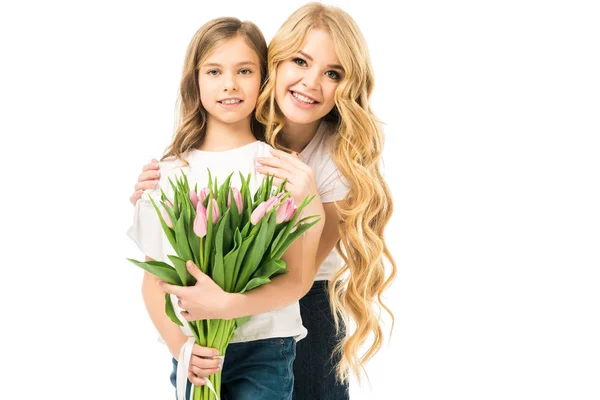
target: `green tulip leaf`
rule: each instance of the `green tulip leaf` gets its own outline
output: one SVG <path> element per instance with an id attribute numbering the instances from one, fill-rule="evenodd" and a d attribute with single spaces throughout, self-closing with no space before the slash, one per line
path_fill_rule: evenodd
<path id="1" fill-rule="evenodd" d="M 264 277 L 260 276 L 262 277 L 257 277 L 250 280 L 240 293 L 245 293 L 243 292 L 249 291 L 255 288 L 263 285 L 270 282 L 269 278 Z"/>
<path id="2" fill-rule="evenodd" d="M 163 262 L 157 261 L 148 261 L 142 262 L 135 260 L 127 258 L 129 261 L 148 272 L 166 282 L 175 285 L 182 286 L 182 283 L 175 269 L 171 266 Z"/>
<path id="3" fill-rule="evenodd" d="M 182 322 L 178 319 L 173 306 L 169 293 L 165 293 L 165 311 L 168 317 L 175 323 L 180 326 L 183 326 Z"/>

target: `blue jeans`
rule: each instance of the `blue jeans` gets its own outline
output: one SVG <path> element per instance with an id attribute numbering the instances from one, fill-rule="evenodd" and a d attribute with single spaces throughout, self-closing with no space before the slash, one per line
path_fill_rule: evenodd
<path id="1" fill-rule="evenodd" d="M 337 337 L 332 313 L 330 307 L 328 288 L 328 281 L 315 281 L 311 289 L 300 301 L 300 309 L 303 324 L 308 331 L 308 336 L 297 343 L 297 352 L 293 367 L 294 375 L 294 383 L 293 400 L 349 400 L 348 383 L 341 383 L 336 380 L 335 367 L 341 358 L 337 355 L 332 357 L 333 350 L 345 334 L 345 327 L 340 320 L 340 335 Z"/>
<path id="2" fill-rule="evenodd" d="M 295 357 L 296 347 L 296 340 L 290 336 L 285 338 L 273 338 L 230 344 L 226 351 L 222 374 L 221 400 L 291 400 L 294 381 L 292 366 Z M 177 361 L 173 358 L 173 371 L 170 377 L 172 385 L 176 386 Z M 188 398 L 192 383 L 187 382 L 186 398 Z"/>

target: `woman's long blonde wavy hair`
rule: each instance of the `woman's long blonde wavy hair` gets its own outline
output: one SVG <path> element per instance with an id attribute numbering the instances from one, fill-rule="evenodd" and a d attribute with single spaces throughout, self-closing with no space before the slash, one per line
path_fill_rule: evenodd
<path id="1" fill-rule="evenodd" d="M 212 19 L 197 30 L 188 47 L 185 58 L 179 96 L 179 114 L 177 126 L 171 144 L 167 147 L 161 160 L 165 159 L 170 156 L 175 156 L 186 164 L 181 155 L 187 150 L 198 147 L 204 139 L 208 114 L 201 102 L 198 72 L 201 66 L 212 50 L 227 41 L 240 35 L 256 53 L 260 62 L 261 84 L 266 79 L 267 47 L 266 41 L 261 31 L 254 23 L 230 17 Z M 264 126 L 258 122 L 253 113 L 251 125 L 252 132 L 258 140 L 264 140 Z"/>
<path id="2" fill-rule="evenodd" d="M 320 29 L 329 33 L 334 43 L 337 55 L 345 71 L 345 75 L 335 93 L 335 106 L 325 119 L 331 121 L 335 127 L 332 139 L 332 157 L 339 170 L 349 182 L 350 190 L 345 199 L 337 204 L 341 222 L 338 227 L 340 238 L 336 248 L 344 260 L 343 268 L 329 281 L 330 297 L 336 328 L 340 331 L 339 316 L 343 320 L 348 330 L 336 350 L 342 358 L 337 366 L 337 375 L 340 380 L 347 380 L 351 372 L 360 381 L 365 364 L 383 345 L 383 331 L 381 325 L 381 309 L 386 310 L 391 317 L 393 330 L 394 315 L 382 301 L 382 294 L 396 276 L 396 266 L 383 237 L 384 229 L 392 214 L 393 208 L 391 194 L 380 170 L 383 141 L 383 134 L 369 104 L 373 88 L 373 73 L 365 41 L 355 21 L 341 9 L 316 3 L 309 3 L 292 14 L 278 31 L 269 46 L 268 75 L 264 90 L 259 97 L 256 113 L 258 120 L 266 124 L 266 139 L 269 144 L 280 147 L 280 135 L 285 119 L 275 101 L 275 86 L 277 68 L 280 63 L 296 56 L 311 29 Z M 391 270 L 386 279 L 384 257 L 391 263 Z M 360 348 L 365 344 L 369 345 L 363 354 Z"/>

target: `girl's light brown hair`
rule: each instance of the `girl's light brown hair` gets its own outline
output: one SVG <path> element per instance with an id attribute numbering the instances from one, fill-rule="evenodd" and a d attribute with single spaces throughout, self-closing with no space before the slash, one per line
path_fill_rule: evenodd
<path id="1" fill-rule="evenodd" d="M 330 35 L 334 43 L 337 55 L 345 71 L 345 75 L 335 93 L 335 106 L 325 118 L 335 126 L 332 139 L 332 157 L 339 170 L 350 183 L 350 191 L 344 200 L 339 203 L 338 212 L 341 217 L 341 222 L 338 228 L 341 240 L 335 245 L 345 261 L 342 268 L 329 282 L 331 304 L 336 325 L 339 331 L 339 317 L 343 318 L 348 331 L 336 350 L 341 354 L 341 360 L 337 367 L 338 379 L 346 380 L 350 371 L 360 380 L 365 364 L 382 347 L 383 339 L 380 317 L 382 308 L 390 314 L 393 326 L 394 317 L 391 311 L 382 301 L 381 297 L 396 275 L 396 265 L 384 240 L 384 229 L 392 214 L 393 208 L 391 193 L 380 171 L 383 137 L 379 124 L 370 108 L 370 99 L 373 89 L 373 73 L 365 40 L 354 20 L 341 9 L 316 3 L 309 3 L 296 11 L 286 20 L 269 45 L 268 75 L 264 90 L 260 96 L 257 105 L 257 119 L 266 124 L 266 139 L 269 144 L 279 147 L 279 138 L 285 119 L 275 101 L 275 86 L 277 68 L 280 63 L 294 57 L 302 47 L 309 32 L 313 29 L 321 29 Z M 390 271 L 386 278 L 384 258 L 389 261 Z M 360 349 L 365 344 L 369 345 L 362 354 Z"/>
<path id="2" fill-rule="evenodd" d="M 254 23 L 230 17 L 224 17 L 211 20 L 203 25 L 195 34 L 188 47 L 185 58 L 182 77 L 180 85 L 179 110 L 179 121 L 172 142 L 165 151 L 162 160 L 170 156 L 174 156 L 182 160 L 181 154 L 190 149 L 199 147 L 204 138 L 208 113 L 201 103 L 198 73 L 201 66 L 212 50 L 227 41 L 241 36 L 256 53 L 260 62 L 261 84 L 264 83 L 267 70 L 267 44 L 261 31 Z M 254 136 L 259 140 L 264 140 L 264 126 L 257 121 L 253 112 L 251 127 Z"/>

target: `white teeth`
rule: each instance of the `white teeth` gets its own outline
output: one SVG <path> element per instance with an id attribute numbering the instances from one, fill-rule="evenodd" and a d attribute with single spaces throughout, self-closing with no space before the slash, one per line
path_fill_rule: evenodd
<path id="1" fill-rule="evenodd" d="M 310 104 L 314 104 L 315 102 L 315 101 L 301 94 L 294 92 L 292 92 L 293 96 L 299 100 L 304 103 Z"/>
<path id="2" fill-rule="evenodd" d="M 239 103 L 242 100 L 236 99 L 227 99 L 229 100 L 225 100 L 221 101 L 222 104 L 226 104 L 227 105 Z"/>

